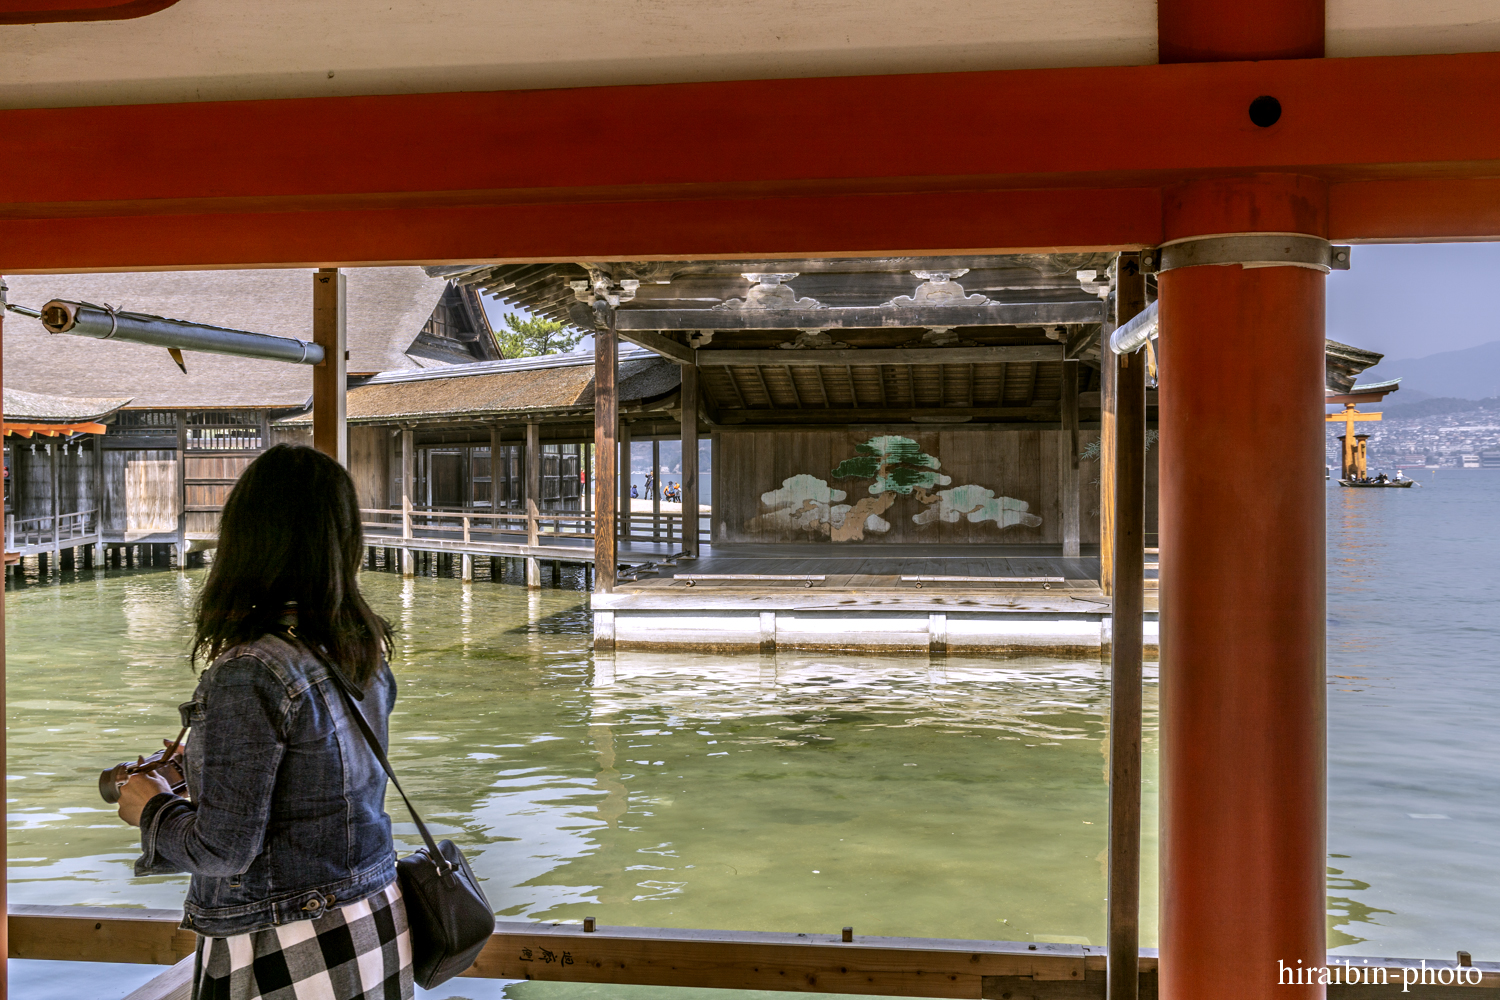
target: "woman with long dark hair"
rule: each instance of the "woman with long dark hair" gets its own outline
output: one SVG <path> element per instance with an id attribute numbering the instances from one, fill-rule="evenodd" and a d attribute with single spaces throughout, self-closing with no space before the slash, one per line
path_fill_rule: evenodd
<path id="1" fill-rule="evenodd" d="M 309 447 L 273 446 L 248 467 L 232 490 L 221 516 L 217 551 L 198 603 L 193 658 L 208 663 L 192 700 L 181 707 L 183 724 L 192 728 L 184 753 L 188 795 L 181 798 L 156 774 L 135 774 L 121 790 L 120 816 L 141 829 L 142 854 L 135 874 L 191 873 L 182 926 L 200 935 L 194 995 L 200 1000 L 251 1000 L 262 997 L 332 1000 L 383 1000 L 412 997 L 411 947 L 397 878 L 390 820 L 384 810 L 386 775 L 352 717 L 340 685 L 359 702 L 359 708 L 383 746 L 397 687 L 387 662 L 391 628 L 366 604 L 356 584 L 364 544 L 354 483 L 339 463 Z"/>

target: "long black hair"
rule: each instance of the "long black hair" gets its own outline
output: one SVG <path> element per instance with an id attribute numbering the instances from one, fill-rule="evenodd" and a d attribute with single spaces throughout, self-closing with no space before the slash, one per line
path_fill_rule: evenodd
<path id="1" fill-rule="evenodd" d="M 357 577 L 364 546 L 356 489 L 348 472 L 333 459 L 307 446 L 276 445 L 249 464 L 230 493 L 220 519 L 217 550 L 197 607 L 193 657 L 212 661 L 228 648 L 282 630 L 281 620 L 289 604 L 296 604 L 296 634 L 306 643 L 322 649 L 357 686 L 366 687 L 390 649 L 391 626 L 369 607 L 358 590 Z"/>

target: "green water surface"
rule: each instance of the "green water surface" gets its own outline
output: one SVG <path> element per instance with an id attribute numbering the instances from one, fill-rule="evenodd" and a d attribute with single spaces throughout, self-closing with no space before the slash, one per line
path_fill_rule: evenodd
<path id="1" fill-rule="evenodd" d="M 770 657 L 668 653 L 591 655 L 585 594 L 372 573 L 363 578 L 369 598 L 398 628 L 394 668 L 402 691 L 392 722 L 392 761 L 436 832 L 461 844 L 502 918 L 692 928 L 830 932 L 851 924 L 859 934 L 1101 943 L 1104 928 L 1106 691 L 1099 662 L 777 655 Z M 13 903 L 178 906 L 186 877 L 133 878 L 136 838 L 96 796 L 97 770 L 176 734 L 177 708 L 195 685 L 186 655 L 190 605 L 202 571 L 84 572 L 60 586 L 32 586 L 7 592 L 10 892 Z M 1149 684 L 1143 942 L 1155 944 L 1155 683 Z M 394 798 L 390 805 L 400 842 L 416 845 L 415 830 Z"/>

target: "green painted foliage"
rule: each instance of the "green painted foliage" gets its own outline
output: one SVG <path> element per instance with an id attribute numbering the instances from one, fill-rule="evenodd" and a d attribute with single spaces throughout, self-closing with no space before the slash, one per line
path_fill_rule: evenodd
<path id="1" fill-rule="evenodd" d="M 929 490 L 951 482 L 951 478 L 938 472 L 941 464 L 937 458 L 924 452 L 914 440 L 903 436 L 892 435 L 875 437 L 856 446 L 857 455 L 839 464 L 830 474 L 833 479 L 874 478 L 868 493 L 876 496 L 886 493 L 910 495 L 917 489 Z"/>

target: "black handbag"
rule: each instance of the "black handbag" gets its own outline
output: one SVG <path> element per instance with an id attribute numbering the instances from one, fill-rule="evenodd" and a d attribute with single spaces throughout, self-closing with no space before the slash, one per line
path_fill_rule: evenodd
<path id="1" fill-rule="evenodd" d="M 462 852 L 449 839 L 436 843 L 399 783 L 383 749 L 349 691 L 348 681 L 336 670 L 336 681 L 351 714 L 407 808 L 426 846 L 396 861 L 413 953 L 413 974 L 416 985 L 428 990 L 469 969 L 494 932 L 496 916 Z"/>

